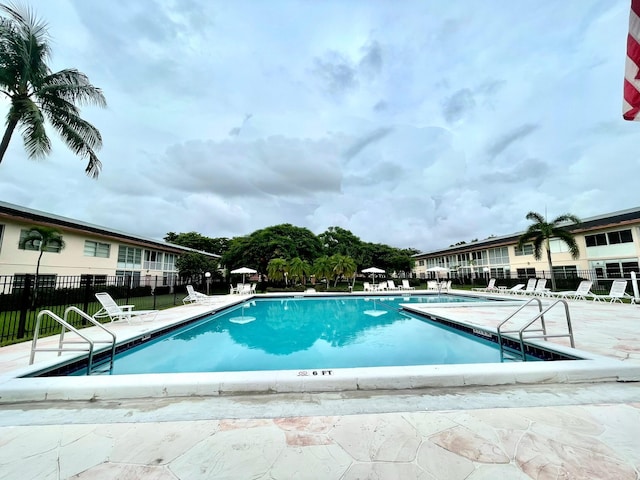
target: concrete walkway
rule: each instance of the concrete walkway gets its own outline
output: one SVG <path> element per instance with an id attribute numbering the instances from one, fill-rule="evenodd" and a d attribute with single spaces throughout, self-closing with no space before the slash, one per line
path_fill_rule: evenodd
<path id="1" fill-rule="evenodd" d="M 391 479 L 640 479 L 640 383 L 608 381 L 593 383 L 565 383 L 316 393 L 294 393 L 181 398 L 172 397 L 87 401 L 21 402 L 0 404 L 0 479 L 225 479 L 363 479 L 368 478 Z M 640 306 L 583 302 L 569 302 L 578 349 L 619 360 L 621 366 L 640 366 Z M 454 307 L 430 309 L 426 312 L 488 328 L 494 327 L 505 315 L 498 307 Z M 0 348 L 0 397 L 4 380 L 27 366 L 29 344 Z M 169 322 L 201 313 L 206 307 L 190 306 L 163 312 L 156 322 Z M 149 325 L 115 325 L 121 331 L 139 332 Z M 562 316 L 555 312 L 547 317 L 551 329 L 562 324 Z M 42 354 L 41 364 L 51 361 L 47 354 Z"/>

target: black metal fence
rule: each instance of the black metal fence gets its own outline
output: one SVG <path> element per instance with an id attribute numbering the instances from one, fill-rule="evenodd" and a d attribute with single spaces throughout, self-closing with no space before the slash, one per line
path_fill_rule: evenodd
<path id="1" fill-rule="evenodd" d="M 630 272 L 626 272 L 616 275 L 604 275 L 600 272 L 595 270 L 579 270 L 571 272 L 554 272 L 556 287 L 556 291 L 575 291 L 582 280 L 592 280 L 591 292 L 600 295 L 609 293 L 613 281 L 623 279 L 628 281 L 626 293 L 633 295 L 633 290 Z M 526 283 L 529 278 L 537 278 L 548 279 L 547 287 L 551 289 L 551 275 L 549 271 L 537 270 L 533 272 L 517 276 L 516 272 L 505 272 L 501 275 L 495 275 L 496 281 L 496 285 L 505 286 L 509 288 L 521 283 Z M 453 271 L 447 276 L 456 283 L 464 285 L 486 285 L 491 276 L 490 274 L 460 275 Z M 638 277 L 640 280 L 640 273 Z"/>
<path id="2" fill-rule="evenodd" d="M 108 292 L 118 304 L 134 304 L 137 309 L 162 309 L 181 304 L 185 294 L 185 282 L 177 278 L 171 284 L 167 284 L 167 279 L 162 277 L 104 276 L 91 275 L 69 276 L 41 276 L 36 280 L 35 275 L 18 275 L 14 276 L 0 276 L 0 345 L 32 339 L 38 313 L 45 308 L 62 317 L 67 306 L 75 306 L 91 316 L 101 308 L 95 297 L 95 292 Z M 59 324 L 51 319 L 43 319 L 40 329 L 42 335 L 56 334 L 61 330 Z M 80 317 L 71 319 L 74 326 L 80 327 L 85 326 L 85 321 Z M 205 290 L 207 286 L 194 283 L 196 287 Z"/>

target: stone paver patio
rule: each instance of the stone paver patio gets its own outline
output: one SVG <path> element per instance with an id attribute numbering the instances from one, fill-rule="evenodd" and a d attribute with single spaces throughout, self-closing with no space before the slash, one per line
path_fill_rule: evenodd
<path id="1" fill-rule="evenodd" d="M 463 387 L 389 391 L 234 395 L 213 397 L 0 403 L 0 479 L 212 479 L 233 478 L 284 479 L 565 479 L 640 479 L 640 382 L 607 382 L 586 384 L 509 385 L 494 387 Z M 569 302 L 578 349 L 620 360 L 625 365 L 640 365 L 640 306 L 581 302 Z M 491 329 L 504 317 L 504 310 L 487 307 L 451 307 L 437 314 Z M 26 367 L 29 344 L 0 348 L 0 392 L 11 371 Z M 168 323 L 201 307 L 178 307 L 157 320 Z M 551 329 L 563 322 L 558 313 L 547 317 Z M 116 328 L 133 330 L 147 327 L 123 325 Z"/>

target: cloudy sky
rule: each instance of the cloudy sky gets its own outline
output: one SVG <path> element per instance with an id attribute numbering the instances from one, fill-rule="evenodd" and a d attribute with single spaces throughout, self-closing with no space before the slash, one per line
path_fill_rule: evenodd
<path id="1" fill-rule="evenodd" d="M 196 231 L 210 237 L 237 237 L 274 224 L 289 223 L 320 233 L 332 225 L 348 229 L 365 241 L 429 251 L 461 241 L 513 233 L 527 228 L 526 212 L 534 210 L 554 217 L 567 212 L 584 217 L 640 206 L 640 124 L 621 120 L 622 85 L 630 0 L 541 0 L 537 2 L 448 0 L 348 0 L 298 1 L 224 0 L 32 0 L 28 3 L 49 26 L 52 44 L 51 69 L 77 68 L 104 92 L 109 108 L 84 107 L 82 115 L 101 131 L 104 144 L 98 155 L 104 166 L 98 181 L 84 176 L 85 163 L 55 138 L 52 155 L 40 161 L 28 160 L 18 134 L 0 166 L 0 200 L 160 240 L 168 232 Z"/>

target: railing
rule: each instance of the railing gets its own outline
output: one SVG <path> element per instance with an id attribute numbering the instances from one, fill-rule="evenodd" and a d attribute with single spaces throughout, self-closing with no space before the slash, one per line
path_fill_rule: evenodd
<path id="1" fill-rule="evenodd" d="M 504 352 L 505 344 L 503 334 L 518 333 L 519 354 L 522 360 L 526 362 L 525 339 L 543 339 L 569 337 L 571 348 L 575 348 L 574 340 L 568 304 L 564 299 L 557 300 L 543 310 L 541 301 L 538 297 L 533 297 L 522 305 L 498 325 L 497 330 L 498 341 L 501 351 L 501 355 L 504 359 Z M 563 304 L 565 312 L 565 319 L 567 323 L 567 333 L 557 334 L 548 334 L 545 322 L 544 314 L 559 304 Z M 523 326 L 515 330 L 502 330 L 502 327 L 508 322 L 515 317 L 515 315 L 531 304 L 532 302 L 536 302 L 538 307 L 538 313 Z M 539 320 L 540 322 L 540 328 L 534 329 L 530 328 Z M 529 335 L 533 332 L 542 332 L 538 335 Z"/>
<path id="2" fill-rule="evenodd" d="M 116 336 L 89 316 L 75 307 L 69 307 L 65 312 L 65 319 L 62 319 L 50 310 L 43 310 L 38 313 L 31 349 L 29 365 L 32 365 L 35 359 L 35 352 L 57 352 L 59 357 L 63 351 L 65 352 L 88 352 L 87 376 L 91 373 L 93 362 L 94 349 L 96 343 L 108 343 L 112 344 L 111 359 L 111 368 L 113 365 L 113 358 L 115 351 Z M 45 347 L 37 348 L 41 319 L 46 316 L 50 317 L 63 327 L 59 340 L 58 347 Z M 68 314 L 72 311 L 79 314 L 88 321 L 109 334 L 112 338 L 109 340 L 95 340 L 82 333 L 66 321 Z M 66 330 L 72 332 L 82 339 L 65 340 L 64 338 Z M 86 346 L 69 347 L 65 345 L 84 345 Z"/>
<path id="3" fill-rule="evenodd" d="M 73 306 L 91 315 L 101 308 L 95 297 L 95 293 L 106 291 L 120 304 L 135 304 L 137 309 L 161 309 L 182 304 L 186 283 L 191 283 L 197 288 L 204 290 L 204 284 L 186 279 L 176 279 L 169 285 L 165 285 L 165 279 L 161 276 L 151 278 L 127 276 L 84 275 L 68 276 L 57 275 L 53 283 L 49 277 L 45 282 L 37 281 L 34 274 L 13 276 L 0 276 L 0 345 L 17 341 L 31 340 L 33 334 L 38 312 L 43 309 L 51 311 L 59 317 L 63 317 L 65 308 Z M 39 332 L 40 336 L 60 333 L 60 324 L 48 317 L 42 319 Z M 76 328 L 82 328 L 88 324 L 85 318 L 78 317 L 69 322 Z M 211 282 L 212 291 L 218 291 L 218 287 L 228 289 L 228 285 Z"/>

